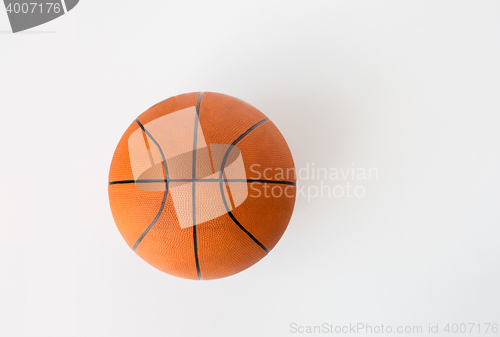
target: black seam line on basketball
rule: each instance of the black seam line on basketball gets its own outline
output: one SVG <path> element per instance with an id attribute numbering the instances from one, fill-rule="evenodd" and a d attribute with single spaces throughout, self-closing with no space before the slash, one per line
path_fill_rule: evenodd
<path id="1" fill-rule="evenodd" d="M 199 116 L 200 106 L 201 100 L 203 93 L 204 92 L 200 92 L 197 103 L 196 110 L 197 115 Z"/>
<path id="2" fill-rule="evenodd" d="M 247 230 L 241 225 L 231 212 L 227 204 L 224 192 L 224 187 L 223 189 L 224 184 L 223 175 L 226 162 L 229 155 L 234 146 L 252 131 L 259 126 L 270 119 L 265 118 L 251 127 L 236 139 L 228 148 L 226 152 L 222 162 L 219 176 L 220 182 L 219 181 L 221 195 L 223 202 L 227 212 L 235 224 L 242 230 L 257 244 L 265 251 L 268 253 L 270 251 L 264 245 Z"/>
<path id="3" fill-rule="evenodd" d="M 251 127 L 236 139 L 231 145 L 235 145 L 240 141 L 252 131 L 259 126 L 265 122 L 269 120 L 269 118 L 265 118 Z M 230 153 L 226 152 L 226 156 L 227 155 Z M 228 151 L 230 150 L 229 148 Z M 227 158 L 226 159 L 227 161 Z"/>
<path id="4" fill-rule="evenodd" d="M 267 253 L 268 253 L 271 251 L 267 248 L 256 238 L 245 228 L 244 228 L 234 216 L 231 211 L 228 211 L 228 214 L 236 225 L 246 234 Z"/>
<path id="5" fill-rule="evenodd" d="M 263 180 L 257 179 L 226 179 L 222 181 L 231 182 L 256 183 L 260 183 L 279 184 L 287 185 L 296 186 L 296 182 L 284 181 Z M 162 183 L 167 181 L 164 179 L 142 179 L 137 180 L 126 180 L 109 182 L 108 185 L 137 183 L 135 184 L 144 183 Z M 220 179 L 216 178 L 208 178 L 206 179 L 200 179 L 194 180 L 197 182 L 220 182 Z M 169 179 L 168 182 L 193 182 L 193 179 Z"/>
<path id="6" fill-rule="evenodd" d="M 294 182 L 286 181 L 282 181 L 264 180 L 254 180 L 250 179 L 245 181 L 248 183 L 262 183 L 279 184 L 288 185 L 292 186 L 296 186 L 296 183 Z M 233 180 L 227 180 L 230 182 Z"/>
<path id="7" fill-rule="evenodd" d="M 194 131 L 193 150 L 192 173 L 192 206 L 193 234 L 193 239 L 194 249 L 195 261 L 197 272 L 198 279 L 201 280 L 201 272 L 199 262 L 197 242 L 196 219 L 196 167 L 197 141 L 199 118 L 199 113 L 201 100 L 203 92 L 200 92 L 197 103 L 196 108 Z"/>
<path id="8" fill-rule="evenodd" d="M 146 134 L 155 144 L 158 148 L 162 157 L 165 176 L 166 177 L 165 182 L 165 189 L 161 205 L 159 210 L 155 218 L 152 222 L 141 235 L 137 240 L 133 248 L 134 252 L 138 246 L 145 236 L 156 223 L 158 220 L 164 208 L 168 192 L 169 186 L 169 182 L 168 169 L 163 151 L 158 143 L 139 121 L 137 118 L 136 122 Z"/>

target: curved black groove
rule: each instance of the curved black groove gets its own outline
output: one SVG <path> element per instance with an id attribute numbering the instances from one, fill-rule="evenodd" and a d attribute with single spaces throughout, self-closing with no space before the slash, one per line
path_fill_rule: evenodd
<path id="1" fill-rule="evenodd" d="M 168 194 L 169 184 L 168 170 L 165 157 L 163 152 L 160 146 L 156 140 L 152 136 L 143 126 L 137 118 L 136 122 L 146 134 L 155 144 L 158 148 L 162 157 L 165 177 L 165 190 L 160 208 L 155 218 L 152 222 L 141 235 L 136 242 L 133 248 L 134 252 L 137 247 L 145 236 L 158 220 L 162 212 L 165 205 L 166 199 Z"/>
<path id="2" fill-rule="evenodd" d="M 203 93 L 204 92 L 200 92 L 197 103 L 196 110 L 197 116 L 199 116 L 200 106 L 201 101 Z"/>
<path id="3" fill-rule="evenodd" d="M 123 180 L 119 181 L 116 181 L 108 182 L 108 185 L 123 184 L 135 183 L 137 181 L 133 180 Z M 162 182 L 164 181 L 160 181 L 158 182 Z"/>
<path id="4" fill-rule="evenodd" d="M 230 182 L 258 183 L 280 184 L 287 185 L 296 186 L 296 182 L 284 181 L 267 180 L 255 179 L 224 179 L 221 181 Z M 155 183 L 166 182 L 166 179 L 140 179 L 136 180 L 129 180 L 113 181 L 108 183 L 108 185 L 124 184 L 137 183 Z M 205 179 L 198 179 L 194 181 L 198 182 L 219 182 L 222 180 L 213 178 L 207 178 Z M 193 179 L 169 179 L 168 182 L 193 182 Z"/>
<path id="5" fill-rule="evenodd" d="M 296 186 L 296 184 L 295 182 L 285 181 L 281 181 L 265 180 L 261 180 L 247 179 L 246 182 L 249 183 L 263 183 L 278 184 L 294 186 Z M 232 182 L 234 180 L 229 179 L 228 182 Z"/>
<path id="6" fill-rule="evenodd" d="M 251 127 L 245 132 L 236 139 L 228 148 L 223 159 L 221 166 L 219 178 L 220 185 L 220 189 L 223 202 L 227 212 L 235 224 L 241 229 L 257 244 L 264 250 L 268 253 L 270 251 L 263 244 L 242 226 L 232 213 L 229 208 L 227 202 L 225 198 L 224 189 L 224 183 L 228 180 L 223 179 L 223 175 L 226 162 L 231 151 L 234 146 L 253 130 L 270 119 L 265 118 Z"/>
<path id="7" fill-rule="evenodd" d="M 194 124 L 194 131 L 193 150 L 192 173 L 192 203 L 193 235 L 193 241 L 194 247 L 195 261 L 197 272 L 198 279 L 201 280 L 201 272 L 199 262 L 197 242 L 196 223 L 196 167 L 197 141 L 199 118 L 199 114 L 201 101 L 203 92 L 200 92 L 198 99 L 196 108 L 196 112 Z"/>

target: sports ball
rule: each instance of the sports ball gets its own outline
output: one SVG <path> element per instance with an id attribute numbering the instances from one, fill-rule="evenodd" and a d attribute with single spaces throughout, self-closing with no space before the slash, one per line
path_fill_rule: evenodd
<path id="1" fill-rule="evenodd" d="M 165 100 L 144 111 L 126 130 L 116 148 L 110 167 L 108 189 L 111 211 L 119 231 L 130 248 L 146 262 L 165 273 L 187 279 L 204 280 L 223 278 L 247 269 L 265 256 L 274 248 L 286 229 L 294 208 L 296 189 L 296 176 L 291 152 L 278 128 L 261 112 L 245 102 L 224 94 L 208 92 L 198 92 L 179 95 Z"/>

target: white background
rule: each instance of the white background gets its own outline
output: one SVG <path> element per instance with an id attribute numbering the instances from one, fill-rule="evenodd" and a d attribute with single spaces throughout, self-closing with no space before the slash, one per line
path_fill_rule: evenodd
<path id="1" fill-rule="evenodd" d="M 11 34 L 5 10 L 0 10 L 0 108 L 2 127 L 0 133 L 0 336 L 149 336 L 290 336 L 290 323 L 302 325 L 365 323 L 373 325 L 419 325 L 455 323 L 500 323 L 500 131 L 500 1 L 211 1 L 147 0 L 95 1 L 83 0 L 70 13 L 54 21 L 20 34 Z M 128 248 L 113 222 L 107 199 L 107 175 L 114 148 L 128 125 L 148 107 L 170 96 L 199 90 L 221 92 L 243 99 L 264 112 L 281 129 L 293 153 L 297 169 L 309 164 L 330 168 L 377 168 L 379 178 L 358 182 L 367 192 L 363 198 L 299 198 L 287 231 L 271 253 L 250 269 L 226 279 L 199 282 L 176 278 L 152 268 Z M 317 185 L 320 181 L 301 181 L 303 186 Z"/>

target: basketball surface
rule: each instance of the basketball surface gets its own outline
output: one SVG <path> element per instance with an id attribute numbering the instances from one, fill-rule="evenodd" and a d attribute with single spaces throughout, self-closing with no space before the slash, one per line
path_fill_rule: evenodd
<path id="1" fill-rule="evenodd" d="M 238 99 L 218 93 L 199 92 L 179 95 L 158 103 L 139 116 L 124 133 L 115 151 L 110 168 L 108 188 L 111 210 L 118 229 L 128 245 L 144 260 L 159 270 L 182 278 L 206 280 L 230 276 L 251 266 L 264 257 L 278 243 L 290 220 L 295 202 L 296 180 L 292 155 L 283 137 L 275 125 L 257 109 Z"/>

